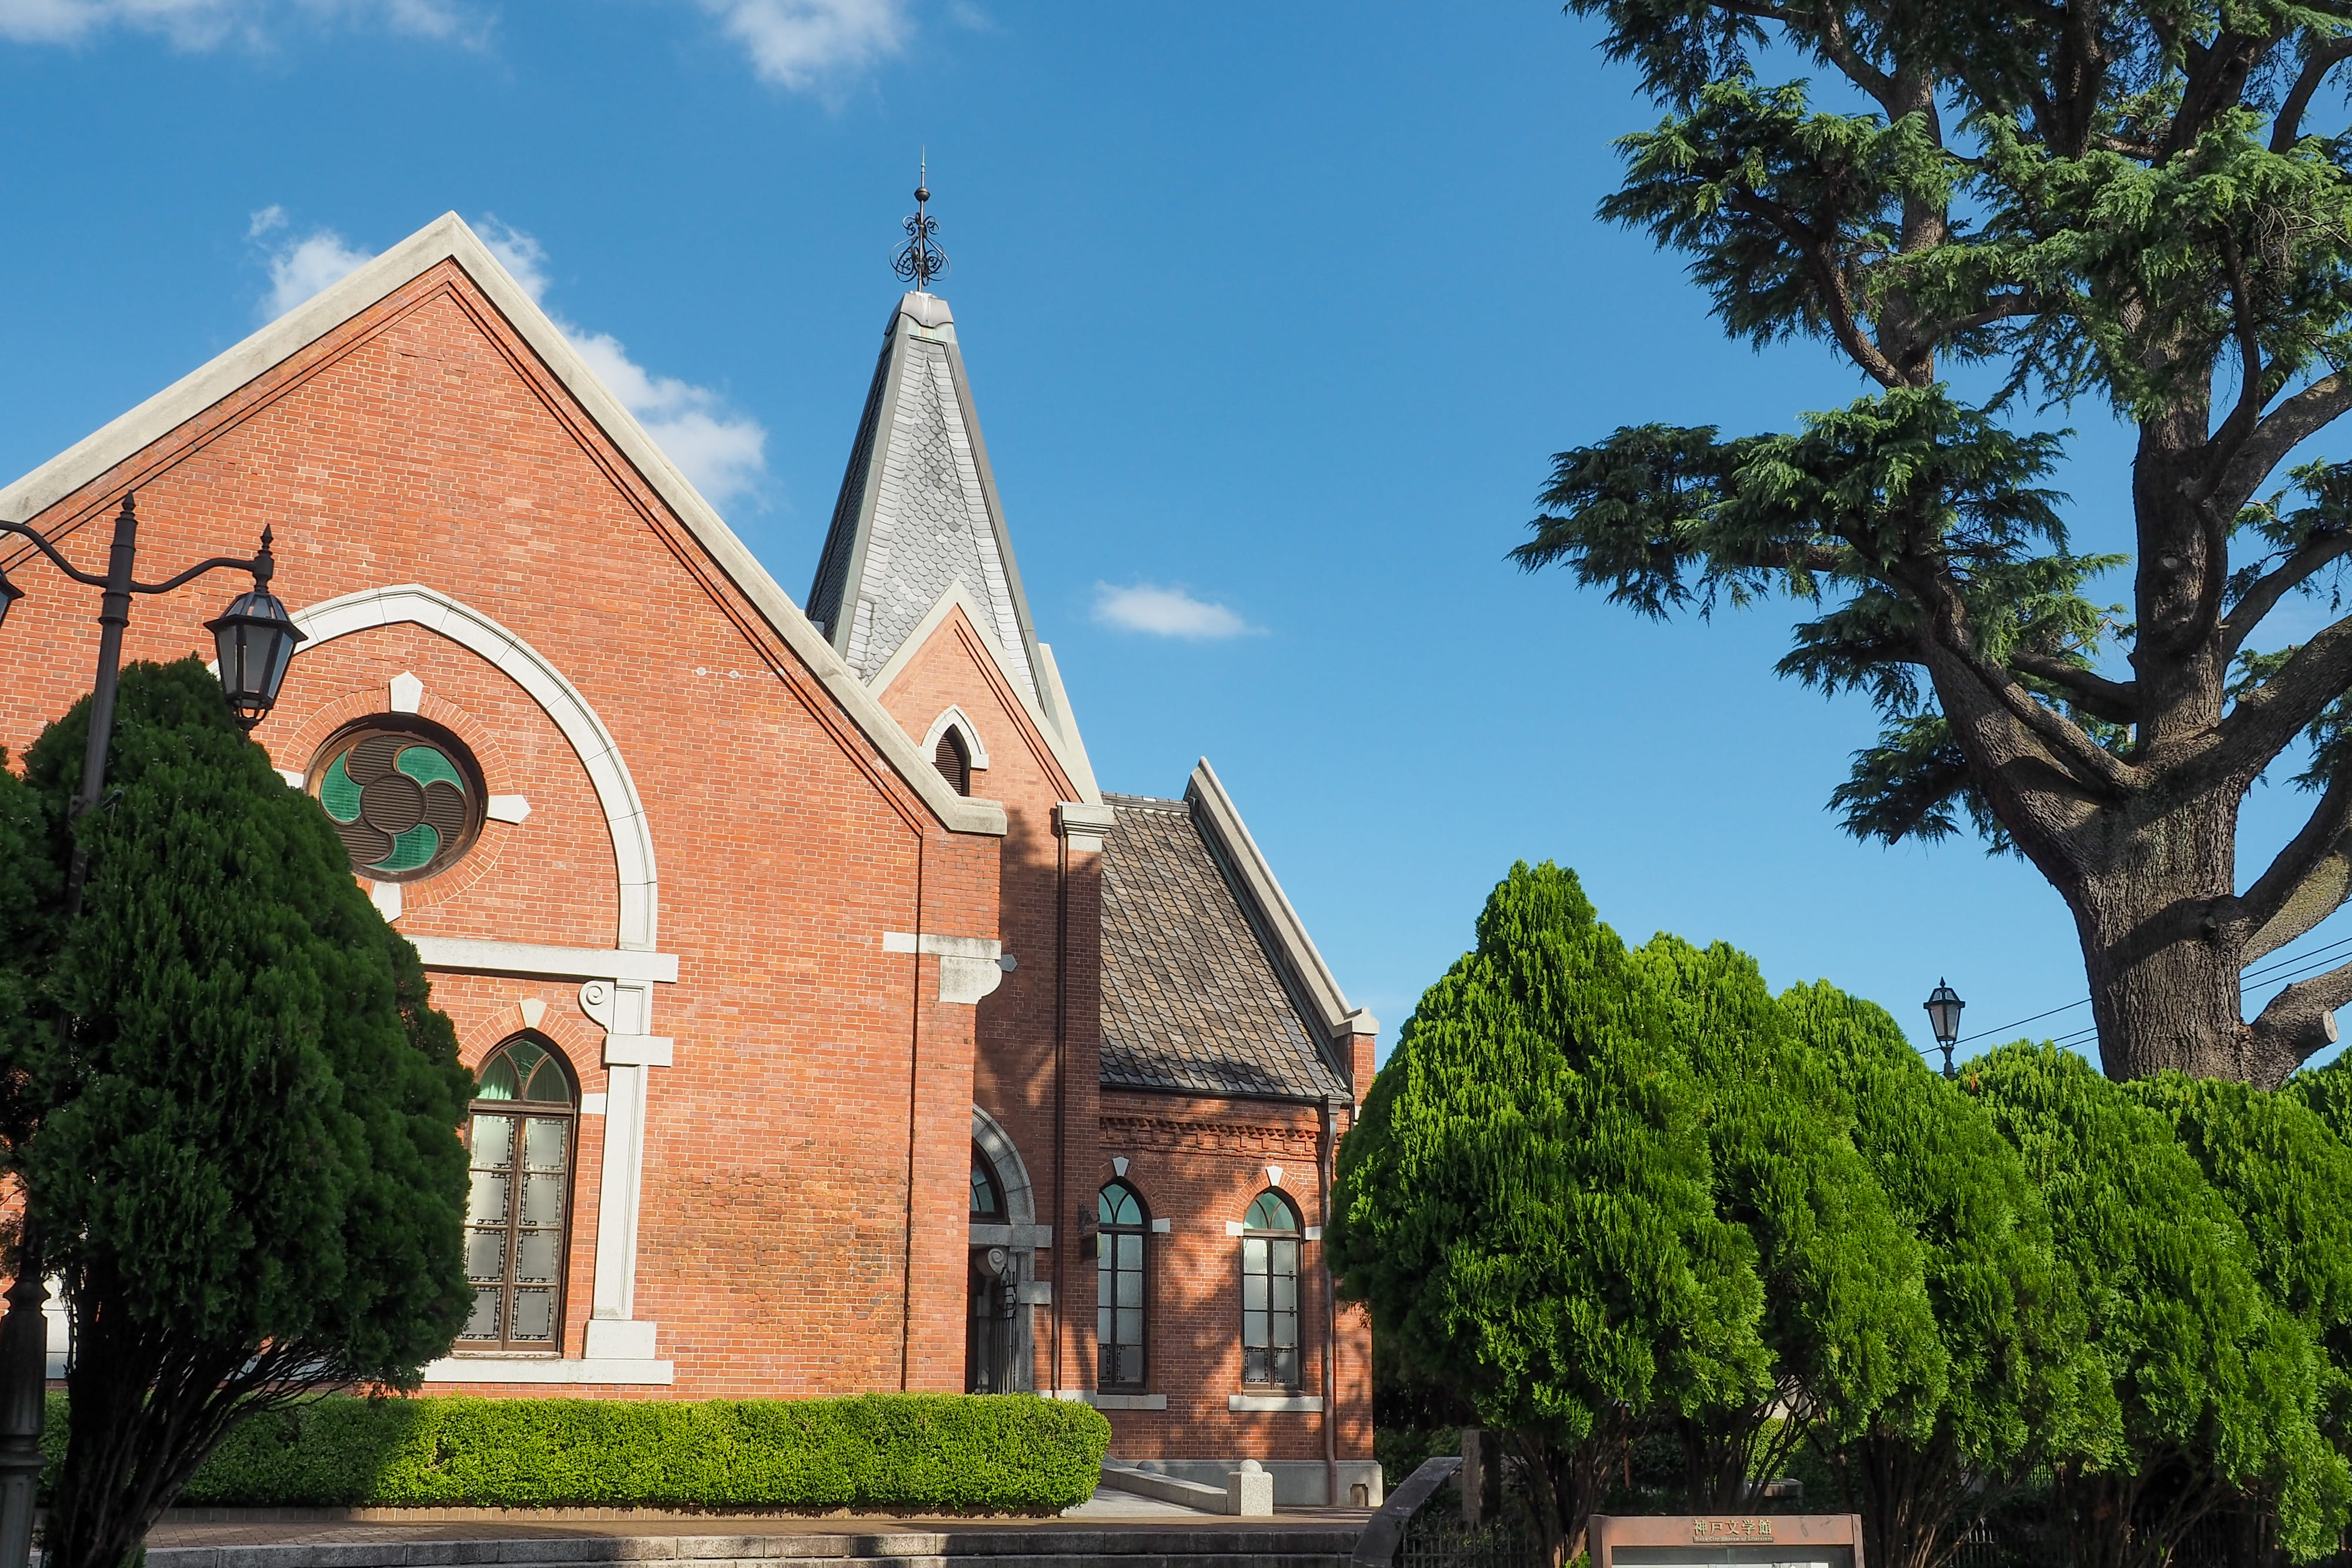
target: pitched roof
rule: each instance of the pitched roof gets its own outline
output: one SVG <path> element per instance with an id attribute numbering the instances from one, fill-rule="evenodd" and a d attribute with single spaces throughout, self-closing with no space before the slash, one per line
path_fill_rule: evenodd
<path id="1" fill-rule="evenodd" d="M 1100 1081 L 1104 1085 L 1282 1099 L 1348 1098 L 1349 1089 L 1326 1045 L 1332 1035 L 1300 989 L 1295 966 L 1210 812 L 1202 779 L 1215 783 L 1203 762 L 1184 800 L 1106 794 L 1118 815 L 1102 853 L 1102 962 Z"/>
<path id="2" fill-rule="evenodd" d="M 745 547 L 461 218 L 447 213 L 319 294 L 1 490 L 0 517 L 30 520 L 396 291 L 446 261 L 461 269 L 570 392 L 575 402 L 639 472 L 718 568 L 727 574 L 835 698 L 849 719 L 949 829 L 1003 835 L 1006 820 L 1000 805 L 958 796 Z"/>
<path id="3" fill-rule="evenodd" d="M 855 673 L 867 681 L 886 664 L 951 583 L 961 582 L 982 608 L 1011 677 L 1034 701 L 1041 698 L 1036 643 L 947 303 L 925 292 L 909 292 L 893 308 L 819 567 L 808 598 L 808 613 Z"/>

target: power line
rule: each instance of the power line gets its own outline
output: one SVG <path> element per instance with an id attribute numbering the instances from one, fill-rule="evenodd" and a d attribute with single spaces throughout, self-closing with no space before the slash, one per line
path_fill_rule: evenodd
<path id="1" fill-rule="evenodd" d="M 2275 959 L 2262 968 L 2241 975 L 2240 987 L 2268 978 L 2284 977 L 2289 980 L 2328 965 L 2320 956 L 2352 946 L 2352 937 L 2346 937 Z M 2085 997 L 2017 1020 L 1972 1033 L 1955 1041 L 1956 1047 L 1985 1039 L 2088 1005 L 2091 998 Z M 2063 1044 L 2095 1036 L 2096 1027 L 2073 1032 L 2053 1043 Z"/>

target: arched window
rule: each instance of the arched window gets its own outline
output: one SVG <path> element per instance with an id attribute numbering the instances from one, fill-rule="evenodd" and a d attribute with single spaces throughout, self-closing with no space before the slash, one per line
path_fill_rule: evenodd
<path id="1" fill-rule="evenodd" d="M 473 1313 L 459 1337 L 460 1349 L 560 1353 L 563 1284 L 578 1099 L 569 1066 L 538 1036 L 521 1036 L 503 1043 L 484 1063 L 478 1076 L 467 1141 L 471 1174 L 466 1242 L 467 1271 L 476 1294 Z"/>
<path id="2" fill-rule="evenodd" d="M 1099 1190 L 1097 1204 L 1097 1279 L 1098 1389 L 1141 1388 L 1146 1381 L 1146 1324 L 1145 1212 L 1138 1194 L 1123 1181 L 1114 1181 Z"/>
<path id="3" fill-rule="evenodd" d="M 970 1215 L 1002 1220 L 1006 1213 L 992 1166 L 976 1143 L 971 1150 L 971 1201 Z"/>
<path id="4" fill-rule="evenodd" d="M 969 795 L 971 785 L 971 758 L 959 728 L 951 725 L 941 732 L 934 754 L 935 767 L 958 795 Z"/>
<path id="5" fill-rule="evenodd" d="M 1299 1380 L 1299 1220 L 1285 1196 L 1270 1189 L 1255 1198 L 1244 1220 L 1242 1245 L 1242 1339 L 1244 1384 L 1297 1387 Z"/>

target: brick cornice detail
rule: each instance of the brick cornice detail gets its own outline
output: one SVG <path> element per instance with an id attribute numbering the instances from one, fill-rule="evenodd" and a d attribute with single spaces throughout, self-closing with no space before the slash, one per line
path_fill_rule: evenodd
<path id="1" fill-rule="evenodd" d="M 1263 1124 L 1229 1122 L 1220 1119 L 1104 1115 L 1099 1118 L 1102 1140 L 1107 1148 L 1147 1148 L 1255 1155 L 1269 1154 L 1313 1161 L 1319 1137 L 1315 1127 L 1295 1128 Z"/>

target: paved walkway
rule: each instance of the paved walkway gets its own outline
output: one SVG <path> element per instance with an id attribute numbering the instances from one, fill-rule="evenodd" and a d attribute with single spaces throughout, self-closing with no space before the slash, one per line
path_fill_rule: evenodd
<path id="1" fill-rule="evenodd" d="M 1092 1498 L 1055 1518 L 874 1516 L 813 1516 L 775 1513 L 692 1513 L 644 1510 L 365 1510 L 327 1518 L 328 1511 L 187 1511 L 159 1524 L 146 1538 L 149 1548 L 190 1548 L 269 1545 L 358 1545 L 377 1543 L 626 1536 L 646 1538 L 929 1534 L 940 1535 L 1058 1532 L 1205 1530 L 1297 1532 L 1360 1531 L 1372 1513 L 1367 1509 L 1306 1508 L 1246 1521 L 1101 1488 Z"/>

